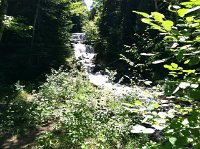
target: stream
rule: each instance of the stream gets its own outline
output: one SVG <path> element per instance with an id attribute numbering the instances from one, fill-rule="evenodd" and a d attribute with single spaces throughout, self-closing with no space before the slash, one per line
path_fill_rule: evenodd
<path id="1" fill-rule="evenodd" d="M 97 86 L 103 89 L 104 90 L 109 91 L 111 95 L 115 98 L 120 98 L 126 96 L 136 96 L 140 98 L 140 99 L 144 99 L 145 101 L 154 99 L 156 95 L 157 96 L 162 96 L 163 94 L 163 92 L 157 91 L 159 90 L 154 87 L 150 88 L 147 88 L 135 85 L 134 86 L 130 86 L 122 85 L 118 83 L 113 83 L 113 82 L 109 80 L 109 76 L 105 74 L 102 74 L 100 71 L 98 72 L 93 73 L 93 68 L 95 67 L 94 60 L 96 53 L 94 52 L 94 48 L 90 45 L 88 45 L 84 44 L 84 33 L 76 33 L 72 34 L 74 42 L 73 46 L 74 48 L 74 53 L 75 57 L 81 64 L 84 69 L 85 72 L 88 77 L 90 82 L 96 86 Z"/>

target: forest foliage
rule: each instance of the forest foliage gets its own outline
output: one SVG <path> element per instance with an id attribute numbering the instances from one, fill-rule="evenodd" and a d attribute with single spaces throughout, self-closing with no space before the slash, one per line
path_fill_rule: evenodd
<path id="1" fill-rule="evenodd" d="M 125 77 L 137 83 L 141 81 L 148 86 L 151 82 L 164 84 L 165 95 L 173 99 L 175 103 L 174 108 L 168 109 L 162 109 L 161 103 L 155 103 L 153 108 L 146 107 L 142 101 L 132 102 L 127 105 L 130 112 L 136 111 L 136 113 L 141 114 L 144 118 L 141 125 L 136 125 L 135 130 L 139 129 L 143 133 L 152 131 L 161 130 L 164 132 L 164 137 L 156 143 L 151 141 L 146 144 L 149 148 L 186 148 L 190 146 L 194 148 L 199 148 L 199 119 L 200 121 L 199 104 L 200 93 L 199 86 L 199 63 L 200 59 L 199 48 L 199 8 L 199 0 L 192 0 L 184 2 L 174 1 L 152 1 L 147 4 L 142 1 L 132 5 L 131 1 L 112 1 L 106 0 L 104 4 L 96 7 L 100 12 L 96 13 L 94 20 L 99 35 L 99 39 L 93 41 L 100 59 L 104 61 L 106 65 L 112 69 L 118 69 L 117 77 L 125 75 Z M 150 124 L 154 130 L 150 129 L 143 124 L 146 123 Z M 140 108 L 146 109 L 141 113 Z M 144 5 L 149 5 L 148 10 Z M 140 106 L 139 110 L 135 104 Z M 129 6 L 131 6 L 131 10 L 128 10 Z M 157 111 L 163 111 L 161 114 Z M 126 9 L 126 13 L 122 12 Z M 169 76 L 167 74 L 168 70 Z"/>
<path id="2" fill-rule="evenodd" d="M 188 0 L 183 2 L 178 0 L 96 0 L 93 5 L 93 9 L 89 12 L 81 0 L 37 0 L 27 1 L 1 0 L 0 7 L 0 90 L 0 145 L 4 139 L 4 134 L 9 134 L 23 138 L 28 132 L 47 125 L 51 125 L 50 130 L 46 130 L 35 136 L 32 148 L 48 148 L 102 149 L 106 148 L 126 149 L 139 148 L 148 149 L 191 148 L 200 149 L 200 111 L 199 107 L 200 93 L 199 63 L 200 59 L 200 0 Z M 106 68 L 117 71 L 114 81 L 119 83 L 124 77 L 123 83 L 141 84 L 159 90 L 163 89 L 164 95 L 155 95 L 152 100 L 142 99 L 137 93 L 116 100 L 111 93 L 91 84 L 88 78 L 83 72 L 78 62 L 72 58 L 71 32 L 86 32 L 87 42 L 93 45 L 97 54 L 96 63 L 100 64 L 102 69 Z M 37 87 L 31 84 L 24 86 L 24 79 L 27 82 L 39 80 Z M 168 102 L 165 108 L 163 100 Z M 150 94 L 148 91 L 143 94 Z"/>
<path id="3" fill-rule="evenodd" d="M 81 22 L 87 18 L 88 12 L 82 1 L 58 0 L 49 1 L 39 0 L 34 0 L 30 2 L 24 0 L 20 1 L 6 0 L 1 0 L 1 7 L 1 27 L 1 34 L 2 36 L 0 44 L 0 67 L 1 71 L 0 75 L 1 77 L 0 81 L 5 83 L 8 82 L 12 83 L 18 80 L 24 80 L 29 81 L 34 80 L 46 72 L 50 71 L 51 68 L 57 68 L 64 63 L 66 57 L 71 55 L 72 48 L 71 45 L 71 32 L 81 32 Z"/>

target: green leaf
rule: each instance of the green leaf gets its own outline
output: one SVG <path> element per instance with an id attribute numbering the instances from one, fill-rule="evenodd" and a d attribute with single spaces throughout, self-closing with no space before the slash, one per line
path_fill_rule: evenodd
<path id="1" fill-rule="evenodd" d="M 178 65 L 175 63 L 171 63 L 171 66 L 176 69 L 178 68 Z"/>
<path id="2" fill-rule="evenodd" d="M 200 42 L 200 36 L 197 36 L 195 39 L 196 42 Z"/>
<path id="3" fill-rule="evenodd" d="M 178 10 L 178 14 L 180 17 L 184 17 L 187 13 L 188 9 L 180 9 Z"/>
<path id="4" fill-rule="evenodd" d="M 174 77 L 178 77 L 178 75 L 172 74 L 168 74 Z"/>
<path id="5" fill-rule="evenodd" d="M 196 70 L 183 70 L 183 72 L 191 74 L 189 73 L 195 73 Z"/>
<path id="6" fill-rule="evenodd" d="M 196 6 L 200 5 L 200 1 L 198 0 L 190 0 L 192 1 L 184 2 L 180 3 L 180 4 L 185 6 L 189 8 L 190 8 L 194 5 L 198 5 Z"/>
<path id="7" fill-rule="evenodd" d="M 171 65 L 164 65 L 164 68 L 171 70 L 173 69 Z"/>
<path id="8" fill-rule="evenodd" d="M 175 143 L 177 140 L 178 139 L 174 137 L 170 137 L 169 140 L 169 142 L 173 145 L 175 145 Z"/>
<path id="9" fill-rule="evenodd" d="M 175 23 L 169 20 L 165 20 L 167 21 L 163 21 L 162 24 L 162 26 L 166 29 L 164 30 L 171 31 L 172 27 L 174 24 Z"/>
<path id="10" fill-rule="evenodd" d="M 122 103 L 123 106 L 132 107 L 134 107 L 134 105 L 129 103 Z"/>
<path id="11" fill-rule="evenodd" d="M 131 11 L 137 14 L 141 15 L 146 18 L 150 17 L 149 16 L 149 14 L 144 12 L 135 11 Z"/>
<path id="12" fill-rule="evenodd" d="M 142 105 L 142 102 L 138 100 L 136 100 L 135 103 L 137 105 Z"/>
<path id="13" fill-rule="evenodd" d="M 196 6 L 196 7 L 189 9 L 179 9 L 178 11 L 178 15 L 181 17 L 183 17 L 187 14 L 195 11 L 200 9 L 200 6 Z"/>
<path id="14" fill-rule="evenodd" d="M 194 17 L 192 16 L 188 17 L 186 17 L 186 21 L 189 23 L 191 23 L 194 19 Z"/>
<path id="15" fill-rule="evenodd" d="M 182 67 L 178 67 L 178 70 L 183 70 L 183 68 Z"/>
<path id="16" fill-rule="evenodd" d="M 166 32 L 162 27 L 154 23 L 152 23 L 150 24 L 152 29 L 154 29 L 158 30 L 162 32 Z"/>
<path id="17" fill-rule="evenodd" d="M 199 64 L 200 60 L 199 57 L 195 56 L 196 57 L 192 57 L 189 62 L 188 64 L 191 66 Z"/>
<path id="18" fill-rule="evenodd" d="M 177 74 L 177 72 L 173 71 L 168 72 L 171 74 Z"/>
<path id="19" fill-rule="evenodd" d="M 189 26 L 193 28 L 199 27 L 200 24 L 198 23 L 190 23 Z"/>
<path id="20" fill-rule="evenodd" d="M 151 14 L 154 18 L 156 22 L 157 21 L 162 22 L 164 20 L 162 19 L 166 17 L 162 14 L 158 12 L 151 12 Z"/>
<path id="21" fill-rule="evenodd" d="M 178 61 L 182 60 L 184 56 L 185 52 L 185 50 L 181 50 L 176 57 Z"/>
<path id="22" fill-rule="evenodd" d="M 144 84 L 150 86 L 152 82 L 153 81 L 147 81 L 143 82 L 146 83 Z"/>
<path id="23" fill-rule="evenodd" d="M 142 18 L 141 20 L 142 22 L 150 25 L 151 23 L 151 19 L 146 18 Z"/>
<path id="24" fill-rule="evenodd" d="M 176 37 L 172 36 L 165 36 L 164 39 L 170 39 L 174 41 L 178 41 Z"/>
<path id="25" fill-rule="evenodd" d="M 157 103 L 155 105 L 154 103 L 154 108 L 157 108 L 155 109 L 159 108 L 160 105 Z"/>
<path id="26" fill-rule="evenodd" d="M 190 58 L 188 61 L 187 59 L 184 63 L 184 64 L 188 64 L 190 62 Z"/>

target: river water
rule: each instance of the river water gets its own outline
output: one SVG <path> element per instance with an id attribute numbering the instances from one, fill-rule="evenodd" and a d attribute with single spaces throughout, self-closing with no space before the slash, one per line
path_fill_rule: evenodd
<path id="1" fill-rule="evenodd" d="M 88 77 L 90 82 L 96 86 L 100 87 L 103 90 L 109 91 L 111 95 L 115 98 L 120 98 L 126 96 L 136 96 L 140 98 L 138 99 L 145 99 L 145 101 L 154 99 L 155 97 L 156 96 L 164 94 L 162 92 L 158 92 L 155 88 L 146 88 L 135 85 L 133 86 L 127 86 L 116 83 L 113 83 L 113 82 L 109 80 L 109 76 L 101 73 L 101 72 L 92 73 L 94 72 L 92 71 L 95 66 L 94 61 L 93 63 L 96 54 L 94 51 L 93 47 L 89 45 L 86 45 L 80 42 L 76 42 L 78 43 L 74 43 L 74 50 L 75 58 L 81 63 L 83 68 L 84 68 L 85 72 Z"/>

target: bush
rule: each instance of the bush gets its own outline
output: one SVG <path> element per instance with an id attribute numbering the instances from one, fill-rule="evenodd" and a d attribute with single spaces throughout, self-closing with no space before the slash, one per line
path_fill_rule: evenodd
<path id="1" fill-rule="evenodd" d="M 38 147 L 43 148 L 112 148 L 117 148 L 117 146 L 124 146 L 128 141 L 130 145 L 133 140 L 137 140 L 130 132 L 131 125 L 136 122 L 135 115 L 128 114 L 128 112 L 123 106 L 121 101 L 114 101 L 107 95 L 101 92 L 90 84 L 85 76 L 80 73 L 67 72 L 67 71 L 61 69 L 57 71 L 53 70 L 51 75 L 47 76 L 47 82 L 42 85 L 38 94 L 35 95 L 35 100 L 39 107 L 38 107 L 41 112 L 41 116 L 43 121 L 50 121 L 55 123 L 56 127 L 52 132 L 43 133 L 37 140 L 38 144 Z"/>

